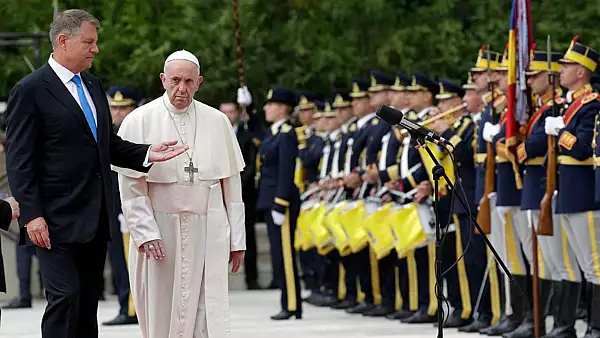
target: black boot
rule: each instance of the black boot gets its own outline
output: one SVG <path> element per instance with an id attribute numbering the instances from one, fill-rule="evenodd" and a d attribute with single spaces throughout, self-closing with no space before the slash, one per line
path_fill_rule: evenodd
<path id="1" fill-rule="evenodd" d="M 589 289 L 587 289 L 592 291 L 588 292 L 588 296 L 591 295 L 591 299 L 588 299 L 588 307 L 587 311 L 588 315 L 588 328 L 584 338 L 600 338 L 600 285 L 597 285 L 589 283 Z"/>
<path id="2" fill-rule="evenodd" d="M 517 329 L 522 322 L 526 319 L 526 314 L 529 307 L 529 299 L 528 286 L 527 284 L 530 277 L 526 276 L 514 275 L 515 281 L 517 285 L 510 287 L 510 293 L 512 310 L 512 314 L 507 317 L 507 320 L 503 321 L 502 324 L 488 330 L 487 334 L 491 336 L 501 336 Z M 520 293 L 522 289 L 523 294 Z"/>
<path id="3" fill-rule="evenodd" d="M 577 307 L 578 307 L 581 285 L 580 283 L 565 281 L 560 282 L 555 282 L 555 287 L 554 289 L 557 308 L 555 310 L 556 313 L 554 317 L 554 327 L 544 338 L 577 338 L 575 327 Z M 556 283 L 560 283 L 561 285 L 557 287 Z"/>
<path id="4" fill-rule="evenodd" d="M 538 300 L 540 316 L 539 320 L 540 330 L 540 335 L 545 335 L 545 319 L 548 313 L 549 306 L 552 287 L 552 281 L 540 279 L 539 282 L 539 293 Z M 535 327 L 534 322 L 533 309 L 529 309 L 527 313 L 525 320 L 513 331 L 502 336 L 505 338 L 526 338 L 533 337 L 535 333 Z"/>

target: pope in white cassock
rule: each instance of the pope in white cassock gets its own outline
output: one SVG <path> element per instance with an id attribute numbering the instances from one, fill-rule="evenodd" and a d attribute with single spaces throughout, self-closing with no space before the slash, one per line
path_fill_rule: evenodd
<path id="1" fill-rule="evenodd" d="M 227 117 L 218 110 L 192 99 L 202 80 L 200 65 L 196 57 L 187 51 L 177 51 L 166 58 L 164 72 L 159 75 L 166 91 L 163 96 L 135 110 L 127 116 L 120 127 L 119 134 L 123 139 L 140 143 L 153 144 L 165 139 L 176 139 L 189 146 L 189 150 L 178 158 L 168 162 L 156 163 L 146 175 L 123 168 L 113 168 L 118 172 L 123 211 L 130 233 L 129 268 L 132 294 L 143 338 L 230 338 L 228 294 L 228 263 L 233 263 L 232 271 L 236 273 L 243 261 L 245 248 L 244 205 L 242 199 L 240 173 L 245 165 L 239 146 Z"/>

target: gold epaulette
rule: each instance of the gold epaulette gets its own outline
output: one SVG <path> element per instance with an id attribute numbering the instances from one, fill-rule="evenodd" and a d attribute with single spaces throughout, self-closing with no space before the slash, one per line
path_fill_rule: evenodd
<path id="1" fill-rule="evenodd" d="M 588 94 L 582 99 L 582 104 L 586 104 L 592 101 L 597 100 L 598 100 L 598 93 L 593 92 Z"/>
<path id="2" fill-rule="evenodd" d="M 290 124 L 284 123 L 281 127 L 280 131 L 283 133 L 287 133 L 293 129 L 293 128 Z"/>
<path id="3" fill-rule="evenodd" d="M 375 117 L 373 119 L 372 117 L 371 124 L 373 125 L 377 125 L 379 122 L 379 118 Z"/>

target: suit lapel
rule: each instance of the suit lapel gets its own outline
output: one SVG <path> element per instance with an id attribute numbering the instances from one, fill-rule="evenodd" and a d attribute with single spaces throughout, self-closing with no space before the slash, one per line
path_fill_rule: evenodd
<path id="1" fill-rule="evenodd" d="M 89 127 L 86 119 L 82 110 L 77 102 L 56 74 L 47 63 L 44 67 L 44 80 L 47 82 L 46 89 L 59 102 L 78 120 L 85 131 L 93 141 L 93 135 Z"/>

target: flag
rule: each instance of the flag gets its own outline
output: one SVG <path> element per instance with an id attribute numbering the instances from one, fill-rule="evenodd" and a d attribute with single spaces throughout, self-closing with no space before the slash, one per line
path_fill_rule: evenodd
<path id="1" fill-rule="evenodd" d="M 522 184 L 516 160 L 516 148 L 518 144 L 518 135 L 522 125 L 526 124 L 527 93 L 526 78 L 525 73 L 528 67 L 530 52 L 533 46 L 533 36 L 531 27 L 530 10 L 530 0 L 513 0 L 510 18 L 509 36 L 507 49 L 508 57 L 508 86 L 507 101 L 506 124 L 506 140 L 507 154 L 509 154 L 512 161 L 518 188 L 522 188 Z"/>

